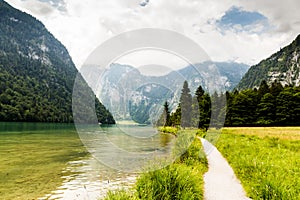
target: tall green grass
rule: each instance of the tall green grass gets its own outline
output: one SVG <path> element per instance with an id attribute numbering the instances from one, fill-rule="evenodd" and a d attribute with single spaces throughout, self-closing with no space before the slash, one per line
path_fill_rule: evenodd
<path id="1" fill-rule="evenodd" d="M 109 191 L 104 199 L 105 200 L 138 200 L 138 197 L 137 199 L 136 194 L 132 193 L 129 191 L 123 189 L 121 190 L 113 191 Z"/>
<path id="2" fill-rule="evenodd" d="M 126 192 L 121 191 L 109 192 L 105 200 L 115 200 L 125 198 L 129 196 L 133 199 L 152 200 L 196 200 L 203 199 L 203 175 L 207 170 L 207 161 L 203 153 L 201 143 L 199 140 L 194 137 L 196 133 L 195 130 L 187 130 L 180 133 L 178 142 L 175 146 L 181 151 L 185 145 L 191 143 L 189 147 L 185 152 L 181 152 L 182 154 L 173 164 L 157 170 L 152 171 L 150 165 L 150 169 L 140 175 L 135 186 L 132 191 Z M 191 141 L 189 140 L 193 137 L 195 140 Z"/>
<path id="3" fill-rule="evenodd" d="M 253 130 L 249 128 L 251 135 L 247 135 L 247 130 L 243 129 L 240 134 L 236 134 L 238 129 L 224 129 L 217 143 L 217 147 L 220 151 L 227 159 L 242 183 L 249 197 L 253 199 L 279 200 L 296 200 L 300 199 L 300 140 L 295 139 L 291 140 L 287 140 L 285 135 L 283 140 L 282 138 L 265 136 L 261 137 L 258 132 L 256 136 L 253 132 Z"/>
<path id="4" fill-rule="evenodd" d="M 154 171 L 149 172 L 144 174 L 138 179 L 136 188 L 139 199 L 156 200 L 164 199 L 165 200 L 185 200 L 202 199 L 202 195 L 201 178 L 198 177 L 199 173 L 186 165 L 178 164 L 173 164 L 162 169 Z"/>

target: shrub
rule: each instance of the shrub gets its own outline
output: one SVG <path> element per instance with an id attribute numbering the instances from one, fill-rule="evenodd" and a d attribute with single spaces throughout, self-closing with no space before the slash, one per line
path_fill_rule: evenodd
<path id="1" fill-rule="evenodd" d="M 176 135 L 178 130 L 179 129 L 175 127 L 171 127 L 168 126 L 164 127 L 159 127 L 158 131 L 159 130 L 161 132 L 166 133 L 170 133 Z"/>
<path id="2" fill-rule="evenodd" d="M 195 172 L 189 166 L 183 165 L 174 164 L 165 168 L 158 170 L 142 174 L 140 178 L 137 181 L 137 194 L 140 199 L 155 200 L 162 200 L 160 199 L 169 200 L 191 200 L 202 199 L 202 188 L 199 183 L 201 182 L 202 177 L 196 176 Z"/>

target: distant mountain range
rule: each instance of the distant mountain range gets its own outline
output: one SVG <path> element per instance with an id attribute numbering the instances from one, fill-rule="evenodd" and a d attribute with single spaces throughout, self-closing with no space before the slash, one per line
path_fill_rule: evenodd
<path id="1" fill-rule="evenodd" d="M 241 90 L 242 89 L 258 87 L 264 79 L 269 85 L 276 81 L 280 83 L 284 86 L 285 85 L 298 86 L 300 85 L 300 35 L 298 35 L 296 39 L 289 45 L 281 49 L 266 59 L 261 61 L 259 64 L 252 66 L 249 70 L 245 75 L 237 86 L 237 89 Z"/>
<path id="2" fill-rule="evenodd" d="M 238 83 L 250 66 L 236 63 L 214 62 L 204 62 L 206 63 L 191 65 L 177 71 L 173 71 L 163 76 L 149 76 L 143 75 L 136 67 L 114 63 L 110 67 L 104 74 L 102 77 L 101 89 L 97 93 L 104 105 L 106 105 L 113 114 L 116 119 L 132 119 L 137 122 L 142 123 L 150 123 L 158 117 L 165 100 L 168 100 L 172 108 L 176 107 L 178 103 L 182 86 L 184 81 L 187 80 L 192 93 L 194 93 L 196 89 L 200 84 L 204 89 L 209 90 L 223 91 L 233 89 Z"/>
<path id="3" fill-rule="evenodd" d="M 12 7 L 4 1 L 0 1 L 0 121 L 23 121 L 46 122 L 73 122 L 72 107 L 72 96 L 74 81 L 78 72 L 67 50 L 45 27 L 42 23 L 33 17 Z M 103 104 L 96 98 L 96 110 L 98 121 L 102 123 L 115 123 L 114 119 L 132 119 L 140 123 L 151 123 L 159 117 L 165 100 L 169 101 L 171 109 L 175 109 L 178 104 L 183 82 L 187 79 L 192 95 L 199 85 L 211 93 L 215 91 L 222 92 L 235 89 L 239 90 L 258 87 L 264 79 L 269 85 L 276 81 L 284 85 L 300 86 L 300 34 L 292 43 L 258 64 L 251 67 L 245 64 L 221 62 L 207 62 L 191 65 L 176 71 L 171 72 L 163 76 L 144 76 L 136 67 L 114 63 L 106 70 L 101 78 L 101 87 L 95 92 Z M 88 90 L 93 95 L 92 91 L 84 80 L 79 75 L 82 90 Z M 113 117 L 109 111 L 113 113 Z"/>
<path id="4" fill-rule="evenodd" d="M 4 1 L 0 0 L 0 5 L 0 121 L 26 121 L 39 122 L 73 122 L 72 107 L 72 94 L 74 81 L 78 72 L 66 49 L 45 27 L 42 23 L 30 15 L 20 11 L 12 7 Z M 103 123 L 114 123 L 114 119 L 107 109 L 96 99 L 96 103 L 97 113 L 102 113 L 98 116 L 98 120 Z M 82 78 L 81 83 L 83 88 L 92 91 Z"/>

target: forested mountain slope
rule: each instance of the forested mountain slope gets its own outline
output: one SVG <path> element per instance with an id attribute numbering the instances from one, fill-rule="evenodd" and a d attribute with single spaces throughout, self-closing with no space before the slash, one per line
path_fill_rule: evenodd
<path id="1" fill-rule="evenodd" d="M 46 122 L 73 122 L 72 109 L 72 93 L 74 81 L 78 72 L 73 62 L 66 49 L 45 27 L 42 23 L 33 17 L 12 7 L 2 0 L 0 2 L 0 121 L 23 121 Z M 114 119 L 107 109 L 96 98 L 96 103 L 97 113 L 100 113 L 98 120 L 103 123 L 114 123 Z M 81 80 L 86 89 L 90 90 L 85 81 Z"/>
<path id="2" fill-rule="evenodd" d="M 300 86 L 300 35 L 298 35 L 296 39 L 289 45 L 283 48 L 279 52 L 275 53 L 268 58 L 260 62 L 259 64 L 252 66 L 242 79 L 238 85 L 236 89 L 242 89 L 258 87 L 264 79 L 270 86 L 275 81 L 279 82 L 283 86 L 287 85 L 294 86 Z"/>

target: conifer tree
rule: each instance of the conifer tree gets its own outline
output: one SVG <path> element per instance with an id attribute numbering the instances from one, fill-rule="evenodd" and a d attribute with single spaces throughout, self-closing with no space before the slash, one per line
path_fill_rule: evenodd
<path id="1" fill-rule="evenodd" d="M 190 94 L 190 90 L 188 86 L 188 82 L 186 80 L 183 85 L 183 86 L 180 99 L 181 113 L 181 125 L 183 128 L 192 126 L 191 125 L 192 109 L 192 95 Z"/>

